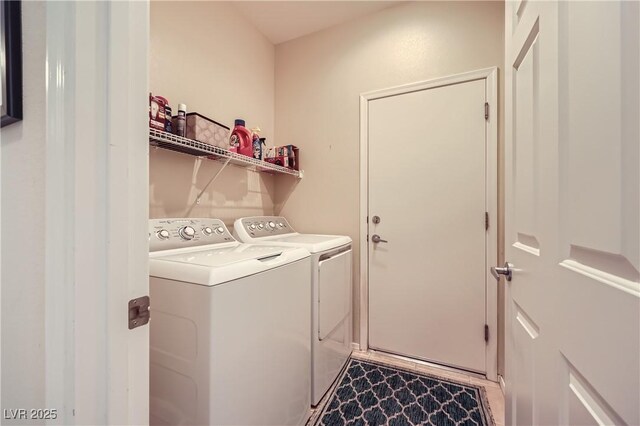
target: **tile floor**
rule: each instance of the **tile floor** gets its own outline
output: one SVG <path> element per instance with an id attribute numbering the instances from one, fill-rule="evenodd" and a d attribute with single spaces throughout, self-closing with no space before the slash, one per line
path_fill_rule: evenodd
<path id="1" fill-rule="evenodd" d="M 363 352 L 354 350 L 351 357 L 359 359 L 378 361 L 410 370 L 451 379 L 484 387 L 486 392 L 489 404 L 496 426 L 504 426 L 505 422 L 504 417 L 505 406 L 503 393 L 498 383 L 490 381 L 474 376 L 441 368 L 431 366 L 405 359 L 392 356 L 378 352 Z M 333 387 L 313 412 L 307 424 L 313 426 L 316 420 L 333 389 Z"/>

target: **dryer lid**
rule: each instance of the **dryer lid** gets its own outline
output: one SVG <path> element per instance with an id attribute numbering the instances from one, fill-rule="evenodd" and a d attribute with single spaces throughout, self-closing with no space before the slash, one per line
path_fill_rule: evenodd
<path id="1" fill-rule="evenodd" d="M 303 247 L 313 253 L 318 253 L 338 248 L 351 243 L 351 238 L 347 236 L 310 234 L 302 234 L 295 231 L 284 217 L 280 216 L 256 216 L 237 219 L 234 223 L 234 235 L 238 241 L 249 243 L 255 243 L 280 244 L 293 247 Z"/>
<path id="2" fill-rule="evenodd" d="M 251 241 L 252 243 L 259 242 L 264 242 L 291 247 L 302 247 L 306 249 L 311 253 L 317 253 L 337 248 L 352 243 L 351 237 L 345 236 L 308 234 L 302 234 L 294 233 L 284 235 L 269 237 L 265 237 Z"/>

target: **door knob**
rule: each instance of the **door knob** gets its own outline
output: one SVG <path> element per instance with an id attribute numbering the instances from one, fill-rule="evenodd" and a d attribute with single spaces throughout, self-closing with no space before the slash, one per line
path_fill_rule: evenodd
<path id="1" fill-rule="evenodd" d="M 372 237 L 372 242 L 375 243 L 386 243 L 389 241 L 381 239 L 381 237 L 379 235 L 375 234 Z"/>
<path id="2" fill-rule="evenodd" d="M 497 279 L 495 280 L 499 280 L 499 275 L 505 275 L 507 281 L 511 281 L 512 279 L 512 272 L 514 265 L 508 262 L 505 262 L 504 267 L 491 267 L 491 271 L 492 275 Z"/>

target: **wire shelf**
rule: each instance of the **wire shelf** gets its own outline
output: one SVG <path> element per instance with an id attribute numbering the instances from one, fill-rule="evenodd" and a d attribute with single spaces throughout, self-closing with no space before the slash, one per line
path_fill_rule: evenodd
<path id="1" fill-rule="evenodd" d="M 213 160 L 230 163 L 248 168 L 259 172 L 288 174 L 302 179 L 302 171 L 295 170 L 263 161 L 229 151 L 212 145 L 154 129 L 150 129 L 149 138 L 150 145 L 183 153 L 199 157 L 206 157 Z"/>

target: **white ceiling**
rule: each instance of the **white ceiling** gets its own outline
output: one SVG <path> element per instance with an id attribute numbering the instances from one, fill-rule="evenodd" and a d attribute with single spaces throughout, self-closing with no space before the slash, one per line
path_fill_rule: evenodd
<path id="1" fill-rule="evenodd" d="M 397 1 L 235 1 L 231 3 L 262 33 L 274 44 L 278 44 L 290 40 L 384 9 L 401 2 Z"/>

